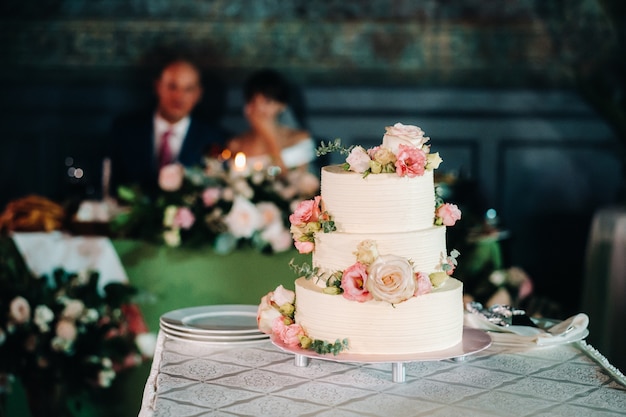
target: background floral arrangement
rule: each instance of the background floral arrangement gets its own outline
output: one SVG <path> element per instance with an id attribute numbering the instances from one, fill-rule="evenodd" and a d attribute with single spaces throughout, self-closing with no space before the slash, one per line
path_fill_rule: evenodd
<path id="1" fill-rule="evenodd" d="M 114 217 L 112 224 L 114 233 L 164 243 L 170 247 L 185 246 L 211 245 L 216 252 L 226 254 L 243 245 L 251 246 L 266 253 L 286 251 L 291 248 L 291 236 L 288 229 L 288 215 L 295 204 L 316 194 L 319 189 L 319 181 L 317 177 L 307 172 L 292 171 L 281 177 L 271 175 L 271 170 L 238 170 L 217 159 L 209 159 L 204 168 L 186 169 L 176 163 L 162 168 L 159 177 L 159 190 L 155 197 L 135 188 L 121 187 L 119 191 L 120 200 L 128 204 L 130 209 Z"/>
<path id="2" fill-rule="evenodd" d="M 111 283 L 105 287 L 102 293 L 98 291 L 98 272 L 71 273 L 58 269 L 49 277 L 36 278 L 16 268 L 17 260 L 6 255 L 4 249 L 0 261 L 0 375 L 19 378 L 30 397 L 29 404 L 33 415 L 52 415 L 56 412 L 67 412 L 65 400 L 68 396 L 90 394 L 96 396 L 98 391 L 110 387 L 117 374 L 126 369 L 137 366 L 153 355 L 155 334 L 149 333 L 138 307 L 131 300 L 137 290 L 123 283 Z M 53 407 L 51 397 L 57 397 Z"/>

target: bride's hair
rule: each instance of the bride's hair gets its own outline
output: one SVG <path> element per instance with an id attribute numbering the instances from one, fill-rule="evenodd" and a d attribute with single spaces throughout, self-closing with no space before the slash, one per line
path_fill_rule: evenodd
<path id="1" fill-rule="evenodd" d="M 290 86 L 286 79 L 277 71 L 270 69 L 262 69 L 253 73 L 246 81 L 243 88 L 244 98 L 246 102 L 250 101 L 256 94 L 261 94 L 266 97 L 284 104 L 289 104 L 290 98 Z"/>

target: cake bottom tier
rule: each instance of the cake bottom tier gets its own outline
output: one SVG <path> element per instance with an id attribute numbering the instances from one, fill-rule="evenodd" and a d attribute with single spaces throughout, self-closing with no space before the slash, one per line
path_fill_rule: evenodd
<path id="1" fill-rule="evenodd" d="M 296 296 L 296 322 L 301 325 L 310 338 L 322 340 L 332 343 L 338 340 L 348 339 L 348 352 L 358 354 L 403 354 L 429 352 L 447 349 L 461 342 L 463 329 L 462 283 L 451 277 L 440 287 L 428 294 L 419 296 L 395 305 L 378 301 L 370 301 L 362 303 L 350 301 L 339 295 L 326 294 L 310 280 L 299 278 L 295 282 Z"/>

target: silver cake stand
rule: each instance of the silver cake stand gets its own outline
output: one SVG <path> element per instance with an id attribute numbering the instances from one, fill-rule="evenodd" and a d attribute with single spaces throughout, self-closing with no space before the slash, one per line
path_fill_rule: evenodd
<path id="1" fill-rule="evenodd" d="M 376 355 L 354 354 L 347 352 L 340 353 L 336 355 L 324 355 L 299 348 L 287 346 L 272 335 L 271 339 L 272 343 L 283 351 L 295 354 L 294 365 L 298 367 L 307 367 L 312 359 L 318 359 L 346 363 L 391 363 L 392 375 L 392 382 L 403 383 L 406 379 L 406 363 L 424 361 L 436 361 L 450 359 L 461 361 L 468 356 L 488 348 L 491 344 L 492 340 L 489 334 L 481 330 L 464 327 L 462 341 L 458 344 L 450 348 L 437 351 L 412 354 L 402 354 Z"/>

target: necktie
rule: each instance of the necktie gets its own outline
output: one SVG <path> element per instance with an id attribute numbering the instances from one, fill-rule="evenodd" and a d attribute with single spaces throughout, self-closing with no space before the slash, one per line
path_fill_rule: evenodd
<path id="1" fill-rule="evenodd" d="M 161 136 L 161 141 L 159 147 L 158 159 L 159 165 L 159 169 L 166 165 L 173 163 L 173 156 L 171 147 L 169 142 L 172 134 L 172 130 L 168 130 Z"/>

